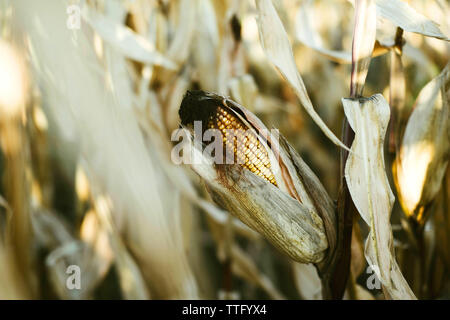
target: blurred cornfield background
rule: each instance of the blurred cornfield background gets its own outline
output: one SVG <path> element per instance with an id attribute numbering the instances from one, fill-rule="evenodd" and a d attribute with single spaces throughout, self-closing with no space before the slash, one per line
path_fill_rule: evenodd
<path id="1" fill-rule="evenodd" d="M 390 120 L 384 143 L 384 167 L 395 201 L 385 231 L 392 228 L 394 257 L 413 295 L 404 295 L 399 298 L 450 299 L 450 174 L 447 166 L 450 145 L 449 106 L 450 89 L 449 62 L 450 4 L 447 0 L 356 1 L 360 6 L 376 7 L 376 35 L 364 29 L 358 41 L 354 0 L 256 0 L 219 0 L 90 0 L 70 1 L 48 0 L 0 0 L 0 299 L 323 299 L 322 283 L 314 265 L 295 262 L 269 244 L 261 235 L 213 203 L 202 180 L 188 167 L 171 162 L 171 133 L 180 126 L 178 111 L 186 90 L 200 89 L 227 96 L 256 114 L 268 128 L 278 128 L 320 180 L 332 199 L 338 199 L 343 173 L 339 148 L 325 135 L 302 106 L 303 101 L 277 63 L 288 62 L 290 55 L 272 57 L 256 17 L 281 42 L 288 37 L 296 67 L 317 114 L 337 137 L 341 137 L 345 117 L 342 98 L 357 97 L 349 90 L 358 42 L 369 41 L 371 59 L 364 88 L 364 96 L 381 93 L 390 105 Z M 351 257 L 349 266 L 333 276 L 347 279 L 344 299 L 389 299 L 389 282 L 377 287 L 365 258 L 364 244 L 371 227 L 356 211 L 352 213 L 351 240 L 342 253 Z M 81 289 L 70 290 L 66 285 L 68 266 L 79 265 L 81 272 Z M 268 23 L 279 18 L 285 31 Z"/>

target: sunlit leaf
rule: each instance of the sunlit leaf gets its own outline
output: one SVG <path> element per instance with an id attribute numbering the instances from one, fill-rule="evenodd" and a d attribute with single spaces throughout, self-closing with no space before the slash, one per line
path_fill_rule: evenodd
<path id="1" fill-rule="evenodd" d="M 419 214 L 419 221 L 422 215 L 419 211 L 434 198 L 439 191 L 447 166 L 450 154 L 449 119 L 450 109 L 449 105 L 450 95 L 450 64 L 441 73 L 441 74 L 428 83 L 421 91 L 415 103 L 414 109 L 408 121 L 400 148 L 397 161 L 394 166 L 400 201 L 407 215 Z"/>
<path id="2" fill-rule="evenodd" d="M 449 41 L 448 36 L 444 35 L 439 28 L 439 25 L 418 12 L 405 1 L 397 0 L 376 0 L 377 12 L 380 16 L 389 20 L 406 31 L 417 33 L 427 36 Z"/>

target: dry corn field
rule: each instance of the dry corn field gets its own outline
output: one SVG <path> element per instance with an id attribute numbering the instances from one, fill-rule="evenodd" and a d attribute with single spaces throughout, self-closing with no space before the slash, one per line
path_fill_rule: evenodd
<path id="1" fill-rule="evenodd" d="M 0 0 L 0 300 L 9 299 L 308 299 L 388 300 L 450 299 L 450 62 L 450 1 L 443 0 Z"/>

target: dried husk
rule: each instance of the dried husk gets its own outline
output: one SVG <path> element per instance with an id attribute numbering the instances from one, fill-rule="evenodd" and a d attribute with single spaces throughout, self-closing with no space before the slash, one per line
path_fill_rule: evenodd
<path id="1" fill-rule="evenodd" d="M 216 167 L 212 159 L 205 155 L 195 147 L 195 143 L 191 140 L 192 150 L 192 159 L 200 159 L 202 162 L 192 161 L 192 168 L 204 179 L 215 202 L 219 204 L 237 217 L 248 226 L 264 235 L 273 245 L 296 261 L 308 263 L 317 263 L 322 261 L 329 246 L 334 250 L 335 234 L 334 207 L 331 200 L 317 178 L 288 143 L 276 133 L 270 133 L 258 118 L 245 108 L 230 100 L 226 99 L 224 106 L 231 112 L 238 109 L 245 117 L 239 116 L 250 130 L 259 130 L 260 139 L 268 152 L 278 187 L 272 184 L 238 165 L 230 165 L 225 168 Z M 199 104 L 211 99 L 221 103 L 224 98 L 210 93 L 193 93 L 187 92 L 186 103 L 192 103 L 191 98 Z M 270 148 L 261 138 L 271 144 Z M 280 137 L 281 143 L 276 144 Z"/>

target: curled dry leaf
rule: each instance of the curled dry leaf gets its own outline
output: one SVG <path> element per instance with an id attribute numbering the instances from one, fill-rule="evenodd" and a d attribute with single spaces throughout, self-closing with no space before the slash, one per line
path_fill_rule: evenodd
<path id="1" fill-rule="evenodd" d="M 326 136 L 335 144 L 347 150 L 347 148 L 334 134 L 326 125 L 316 112 L 309 97 L 305 86 L 296 66 L 290 42 L 288 36 L 280 19 L 271 1 L 272 0 L 256 0 L 256 4 L 258 11 L 258 19 L 257 19 L 260 38 L 261 43 L 268 58 L 276 67 L 292 87 L 306 110 L 313 120 L 321 129 Z"/>
<path id="2" fill-rule="evenodd" d="M 390 216 L 394 200 L 385 171 L 383 145 L 390 114 L 390 107 L 381 94 L 377 94 L 369 98 L 351 99 L 343 99 L 344 111 L 351 127 L 355 132 L 355 137 L 351 149 L 354 152 L 349 155 L 345 168 L 345 176 L 351 196 L 358 211 L 370 228 L 370 232 L 365 245 L 365 253 L 368 263 L 373 266 L 389 297 L 396 299 L 416 299 L 400 271 L 394 256 L 392 231 L 390 223 Z"/>
<path id="3" fill-rule="evenodd" d="M 432 201 L 438 192 L 445 174 L 450 154 L 450 128 L 449 123 L 450 105 L 450 64 L 448 64 L 441 74 L 428 83 L 421 91 L 415 103 L 414 109 L 407 124 L 398 156 L 394 164 L 394 173 L 398 190 L 400 202 L 405 212 L 409 216 L 415 215 L 417 219 L 421 222 L 424 207 Z"/>

